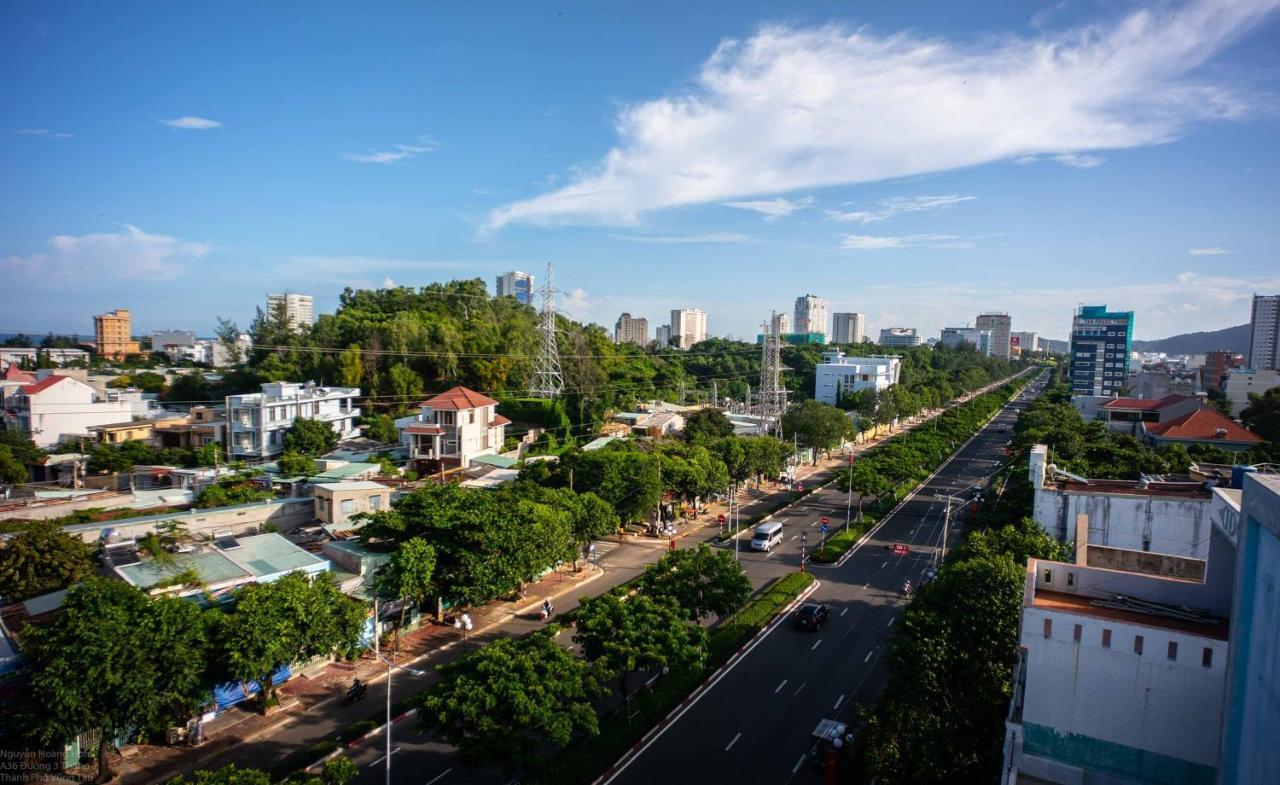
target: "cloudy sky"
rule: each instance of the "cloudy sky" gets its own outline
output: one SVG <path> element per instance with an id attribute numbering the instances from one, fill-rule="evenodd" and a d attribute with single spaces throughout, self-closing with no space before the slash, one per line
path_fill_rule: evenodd
<path id="1" fill-rule="evenodd" d="M 1247 322 L 1251 292 L 1280 293 L 1280 0 L 1213 0 L 1159 3 L 1010 0 L 973 6 L 951 2 L 501 3 L 56 3 L 14 0 L 0 9 L 0 166 L 5 173 L 0 225 L 0 331 L 90 330 L 92 313 L 128 306 L 139 332 L 171 327 L 210 333 L 217 314 L 246 323 L 270 290 L 313 293 L 320 311 L 332 310 L 341 288 L 411 285 L 525 269 L 538 274 L 552 261 L 570 315 L 610 325 L 622 310 L 663 323 L 670 308 L 702 307 L 715 334 L 753 337 L 759 322 L 806 292 L 825 296 L 834 310 L 865 312 L 871 328 L 914 325 L 929 335 L 985 310 L 1008 311 L 1017 328 L 1063 337 L 1074 306 L 1085 301 L 1137 312 L 1136 336 L 1150 338 Z"/>

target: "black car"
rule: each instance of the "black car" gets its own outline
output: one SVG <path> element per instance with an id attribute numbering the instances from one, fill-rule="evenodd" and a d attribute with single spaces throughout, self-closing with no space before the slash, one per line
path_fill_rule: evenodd
<path id="1" fill-rule="evenodd" d="M 829 608 L 823 604 L 809 603 L 802 606 L 796 613 L 794 618 L 796 627 L 808 630 L 819 630 L 829 617 Z"/>

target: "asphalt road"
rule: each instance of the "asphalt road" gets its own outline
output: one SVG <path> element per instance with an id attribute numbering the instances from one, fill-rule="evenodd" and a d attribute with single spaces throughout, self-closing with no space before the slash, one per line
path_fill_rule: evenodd
<path id="1" fill-rule="evenodd" d="M 801 632 L 784 622 L 770 633 L 722 679 L 609 781 L 620 784 L 738 782 L 761 783 L 818 782 L 821 776 L 805 764 L 809 735 L 820 719 L 851 720 L 858 705 L 870 705 L 884 685 L 880 657 L 901 603 L 899 591 L 908 577 L 915 584 L 932 563 L 941 540 L 945 503 L 937 494 L 963 494 L 996 470 L 1011 434 L 998 429 L 1011 427 L 1024 403 L 1016 400 L 962 450 L 915 496 L 876 529 L 870 540 L 838 566 L 809 565 L 821 584 L 809 599 L 831 607 L 831 619 L 820 632 Z M 846 495 L 826 488 L 772 517 L 784 526 L 784 542 L 768 554 L 751 551 L 748 537 L 738 541 L 737 555 L 754 587 L 799 569 L 802 544 L 811 549 L 820 542 L 820 518 L 828 516 L 833 535 L 846 519 Z M 508 782 L 498 771 L 466 769 L 458 764 L 451 746 L 414 731 L 412 718 L 394 726 L 392 778 L 394 785 L 496 784 Z M 348 752 L 360 770 L 354 785 L 376 785 L 385 780 L 385 739 L 376 736 Z M 890 550 L 895 542 L 909 545 L 911 554 L 897 557 Z M 418 678 L 397 676 L 396 683 L 417 687 Z M 961 511 L 953 522 L 951 542 L 959 535 Z M 584 587 L 586 593 L 598 593 L 600 586 Z M 378 704 L 368 700 L 364 712 Z M 717 546 L 733 550 L 733 542 Z"/>

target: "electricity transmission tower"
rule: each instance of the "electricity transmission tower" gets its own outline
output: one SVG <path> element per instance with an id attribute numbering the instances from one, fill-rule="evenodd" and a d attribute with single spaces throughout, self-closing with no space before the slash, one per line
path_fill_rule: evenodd
<path id="1" fill-rule="evenodd" d="M 761 376 L 759 392 L 760 407 L 762 416 L 780 418 L 785 408 L 785 392 L 781 383 L 781 368 L 780 349 L 781 337 L 778 331 L 778 320 L 774 312 L 768 321 L 762 325 L 763 333 Z"/>
<path id="2" fill-rule="evenodd" d="M 553 265 L 548 263 L 543 287 L 539 291 L 542 298 L 540 326 L 541 342 L 538 355 L 535 359 L 532 381 L 532 392 L 539 398 L 555 398 L 562 393 L 564 385 L 556 338 L 556 290 L 553 285 Z"/>

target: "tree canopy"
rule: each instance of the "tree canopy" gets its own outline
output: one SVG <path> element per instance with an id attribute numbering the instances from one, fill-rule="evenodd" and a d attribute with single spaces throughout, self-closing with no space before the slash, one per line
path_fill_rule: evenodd
<path id="1" fill-rule="evenodd" d="M 91 575 L 94 570 L 93 549 L 79 538 L 66 534 L 55 524 L 41 521 L 32 523 L 21 531 L 0 542 L 0 601 L 7 604 L 67 587 Z"/>
<path id="2" fill-rule="evenodd" d="M 586 660 L 596 663 L 619 678 L 622 694 L 627 695 L 627 675 L 642 669 L 681 665 L 700 666 L 706 659 L 707 634 L 702 628 L 685 622 L 686 613 L 673 597 L 638 594 L 626 598 L 616 591 L 580 600 L 573 640 L 581 647 Z"/>
<path id="3" fill-rule="evenodd" d="M 294 420 L 290 428 L 286 430 L 284 437 L 285 448 L 312 457 L 322 455 L 335 449 L 339 440 L 339 435 L 330 424 L 321 420 L 299 417 Z"/>
<path id="4" fill-rule="evenodd" d="M 707 408 L 694 413 L 687 418 L 684 430 L 684 436 L 689 442 L 697 444 L 705 444 L 723 437 L 732 436 L 734 432 L 733 426 L 725 414 L 717 409 Z"/>
<path id="5" fill-rule="evenodd" d="M 751 585 L 740 565 L 728 551 L 714 551 L 704 542 L 696 548 L 669 552 L 656 563 L 647 567 L 641 581 L 641 590 L 651 597 L 668 597 L 676 601 L 688 621 L 698 621 L 712 614 L 724 616 L 739 608 L 751 594 Z"/>
<path id="6" fill-rule="evenodd" d="M 800 444 L 814 449 L 815 453 L 820 450 L 829 452 L 833 448 L 840 446 L 842 441 L 853 436 L 853 424 L 843 411 L 831 405 L 810 399 L 791 406 L 782 417 L 782 429 L 784 438 L 797 437 Z"/>

